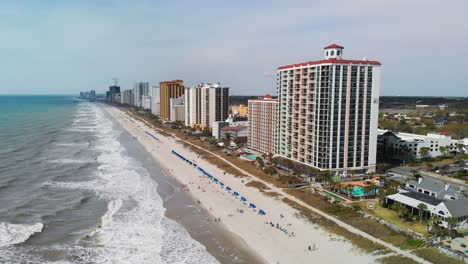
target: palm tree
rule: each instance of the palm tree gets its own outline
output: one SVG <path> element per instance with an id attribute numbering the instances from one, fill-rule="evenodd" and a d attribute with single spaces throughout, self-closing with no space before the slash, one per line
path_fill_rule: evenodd
<path id="1" fill-rule="evenodd" d="M 368 197 L 372 187 L 370 186 L 365 186 L 362 188 L 365 198 L 367 199 Z"/>
<path id="2" fill-rule="evenodd" d="M 427 158 L 429 154 L 429 150 L 431 150 L 427 147 L 421 147 L 419 151 L 420 156 L 422 159 Z"/>
<path id="3" fill-rule="evenodd" d="M 446 155 L 447 149 L 448 148 L 444 146 L 440 146 L 439 149 L 442 155 Z"/>
<path id="4" fill-rule="evenodd" d="M 421 222 L 422 222 L 423 212 L 428 209 L 427 205 L 422 203 L 419 203 L 417 207 L 419 211 L 420 221 Z"/>
<path id="5" fill-rule="evenodd" d="M 268 159 L 271 163 L 272 161 L 273 155 L 274 154 L 270 152 L 269 154 L 268 152 Z"/>
<path id="6" fill-rule="evenodd" d="M 465 146 L 463 143 L 458 143 L 457 146 L 459 152 L 462 153 L 464 152 L 463 149 Z"/>
<path id="7" fill-rule="evenodd" d="M 449 217 L 447 220 L 447 227 L 451 236 L 452 236 L 456 233 L 455 230 L 458 224 L 458 219 L 454 217 Z"/>
<path id="8" fill-rule="evenodd" d="M 262 157 L 257 156 L 256 159 L 256 161 L 259 167 L 262 168 L 264 167 L 264 162 Z"/>
<path id="9" fill-rule="evenodd" d="M 349 185 L 345 187 L 345 191 L 348 195 L 351 199 L 352 198 L 352 194 L 354 189 L 354 186 L 350 185 Z"/>

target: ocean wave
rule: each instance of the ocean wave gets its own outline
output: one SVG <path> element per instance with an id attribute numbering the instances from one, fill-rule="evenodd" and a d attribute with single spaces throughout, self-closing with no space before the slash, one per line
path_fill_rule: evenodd
<path id="1" fill-rule="evenodd" d="M 196 264 L 200 263 L 209 264 L 214 264 L 219 263 L 214 257 L 207 252 L 205 247 L 197 241 L 192 239 L 187 231 L 178 223 L 168 218 L 163 218 L 162 225 L 164 232 L 161 253 L 162 263 L 166 263 L 168 264 L 173 263 Z"/>
<path id="2" fill-rule="evenodd" d="M 89 104 L 86 109 L 79 110 L 82 119 L 88 118 L 96 121 L 96 126 L 93 130 L 93 144 L 87 151 L 97 151 L 97 160 L 64 159 L 46 160 L 50 163 L 85 163 L 92 162 L 98 164 L 95 180 L 89 181 L 66 182 L 53 180 L 43 184 L 44 188 L 52 188 L 83 189 L 92 191 L 99 197 L 107 202 L 107 210 L 103 214 L 93 230 L 80 230 L 82 238 L 73 243 L 66 243 L 59 245 L 36 246 L 30 247 L 35 252 L 22 252 L 27 247 L 5 247 L 4 249 L 12 254 L 6 262 L 20 263 L 24 260 L 29 263 L 50 263 L 48 251 L 53 254 L 62 253 L 64 263 L 94 263 L 98 264 L 111 263 L 149 263 L 185 263 L 189 264 L 202 263 L 219 263 L 206 250 L 201 244 L 191 238 L 187 231 L 179 224 L 168 219 L 164 215 L 165 210 L 162 199 L 157 190 L 158 185 L 151 177 L 150 173 L 136 160 L 127 154 L 127 150 L 121 145 L 118 139 L 122 130 L 114 128 L 112 121 L 108 118 L 101 108 L 93 104 Z M 34 232 L 43 230 L 40 228 L 32 229 L 22 241 L 26 241 Z M 28 261 L 38 255 L 43 256 L 41 261 Z M 82 204 L 91 201 L 85 197 L 76 202 Z M 72 144 L 77 142 L 59 142 L 59 144 Z M 0 250 L 0 264 L 2 261 L 2 254 Z M 0 240 L 3 235 L 0 230 Z"/>
<path id="3" fill-rule="evenodd" d="M 47 160 L 47 163 L 51 163 L 66 164 L 76 164 L 89 163 L 93 163 L 97 161 L 93 160 L 86 160 L 68 159 L 58 159 L 54 160 Z"/>
<path id="4" fill-rule="evenodd" d="M 71 128 L 66 130 L 68 132 L 93 132 L 97 129 L 94 128 L 88 129 L 82 129 L 78 128 L 74 129 L 75 128 Z"/>
<path id="5" fill-rule="evenodd" d="M 1 222 L 0 225 L 0 247 L 22 243 L 26 241 L 34 234 L 42 231 L 44 227 L 42 223 L 37 223 L 33 225 L 29 225 L 13 224 Z"/>
<path id="6" fill-rule="evenodd" d="M 89 146 L 89 142 L 85 142 L 81 143 L 60 143 L 56 144 L 56 146 L 71 147 L 87 147 Z"/>
<path id="7" fill-rule="evenodd" d="M 94 186 L 99 186 L 101 183 L 96 180 L 92 181 L 83 181 L 71 182 L 67 182 L 49 181 L 43 184 L 44 187 L 52 187 L 68 189 L 85 190 L 94 190 L 97 188 Z"/>

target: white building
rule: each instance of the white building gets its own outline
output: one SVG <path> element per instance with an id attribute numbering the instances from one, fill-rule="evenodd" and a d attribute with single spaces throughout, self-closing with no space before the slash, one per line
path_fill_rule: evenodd
<path id="1" fill-rule="evenodd" d="M 127 105 L 134 105 L 134 101 L 133 90 L 126 90 L 122 92 L 121 97 L 121 103 Z"/>
<path id="2" fill-rule="evenodd" d="M 266 95 L 262 98 L 248 100 L 248 117 L 249 121 L 248 130 L 248 139 L 247 143 L 249 148 L 258 151 L 269 154 L 270 153 L 274 153 L 275 131 L 276 118 L 277 104 L 277 100 L 272 98 L 270 95 Z"/>
<path id="3" fill-rule="evenodd" d="M 183 94 L 181 97 L 177 98 L 170 98 L 170 120 L 171 122 L 178 121 L 185 121 L 185 105 L 184 107 L 185 98 Z"/>
<path id="4" fill-rule="evenodd" d="M 151 110 L 152 102 L 151 104 L 152 98 L 150 95 L 142 95 L 141 102 L 141 107 L 145 109 Z"/>
<path id="5" fill-rule="evenodd" d="M 288 65 L 279 67 L 277 71 L 278 109 L 277 117 L 275 154 L 308 165 L 321 170 L 328 170 L 345 175 L 349 170 L 366 171 L 374 171 L 376 163 L 378 110 L 379 106 L 380 80 L 380 62 L 366 59 L 358 60 L 343 59 L 343 47 L 335 44 L 324 47 L 324 58 L 320 60 Z"/>
<path id="6" fill-rule="evenodd" d="M 159 86 L 152 86 L 151 91 L 152 104 L 151 107 L 151 113 L 154 115 L 159 115 L 160 113 L 160 91 Z"/>
<path id="7" fill-rule="evenodd" d="M 234 121 L 234 120 L 231 116 L 224 121 L 216 121 L 212 123 L 212 136 L 217 139 L 219 139 L 221 135 L 221 129 L 223 129 L 225 127 L 230 127 L 243 126 L 247 127 L 249 125 L 249 121 L 241 120 L 243 121 Z"/>
<path id="8" fill-rule="evenodd" d="M 219 83 L 213 84 L 208 83 L 206 84 L 201 83 L 199 85 L 185 89 L 185 122 L 186 126 L 197 127 L 201 129 L 208 128 L 216 121 L 222 121 L 228 117 L 229 87 L 221 87 Z"/>
<path id="9" fill-rule="evenodd" d="M 134 99 L 134 103 L 136 107 L 143 107 L 143 99 L 142 101 L 143 96 L 147 96 L 150 95 L 149 87 L 149 83 L 145 82 L 140 82 L 135 84 L 134 85 L 133 91 Z"/>
<path id="10" fill-rule="evenodd" d="M 407 161 L 416 158 L 425 158 L 421 156 L 421 148 L 424 148 L 428 149 L 428 153 L 427 157 L 435 157 L 450 153 L 461 152 L 465 152 L 466 150 L 464 146 L 459 146 L 459 144 L 464 144 L 464 142 L 468 142 L 468 139 L 457 140 L 453 139 L 448 135 L 444 135 L 437 133 L 428 133 L 425 135 L 397 132 L 393 132 L 388 130 L 384 130 L 378 129 L 378 150 L 379 160 L 388 160 L 388 158 L 399 160 L 405 160 Z M 444 152 L 441 151 L 441 147 Z"/>
<path id="11" fill-rule="evenodd" d="M 468 220 L 468 198 L 462 193 L 464 189 L 456 188 L 430 178 L 424 178 L 420 177 L 417 181 L 412 180 L 405 183 L 405 187 L 398 190 L 398 193 L 390 195 L 385 198 L 389 204 L 397 202 L 406 205 L 412 213 L 420 215 L 422 214 L 426 217 L 431 216 L 437 216 L 441 222 L 441 225 L 447 227 L 447 220 L 450 216 L 456 218 L 460 227 L 464 228 L 468 227 L 467 218 Z M 428 208 L 423 212 L 419 212 L 418 206 L 423 203 Z"/>

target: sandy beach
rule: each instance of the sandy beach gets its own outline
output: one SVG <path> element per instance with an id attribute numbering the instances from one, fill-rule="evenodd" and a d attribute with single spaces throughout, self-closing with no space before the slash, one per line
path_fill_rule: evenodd
<path id="1" fill-rule="evenodd" d="M 347 263 L 375 263 L 377 256 L 365 254 L 348 242 L 337 236 L 328 233 L 321 228 L 299 217 L 297 211 L 278 199 L 264 195 L 258 189 L 245 186 L 251 180 L 247 177 L 241 178 L 226 173 L 215 166 L 204 160 L 171 137 L 165 137 L 142 122 L 134 119 L 119 109 L 107 106 L 103 106 L 105 110 L 133 136 L 137 139 L 159 164 L 164 165 L 165 172 L 185 186 L 184 190 L 205 209 L 210 213 L 212 219 L 207 219 L 214 225 L 220 225 L 242 238 L 249 247 L 269 263 L 342 263 L 345 258 Z M 224 183 L 224 188 L 204 175 L 193 166 L 171 153 L 173 150 L 211 174 Z M 259 215 L 259 209 L 265 210 L 266 215 Z M 256 209 L 249 208 L 250 203 L 256 204 Z M 227 192 L 226 186 L 232 187 L 232 192 Z M 233 195 L 234 190 L 240 194 L 237 198 Z M 241 201 L 240 196 L 247 198 L 246 202 Z"/>

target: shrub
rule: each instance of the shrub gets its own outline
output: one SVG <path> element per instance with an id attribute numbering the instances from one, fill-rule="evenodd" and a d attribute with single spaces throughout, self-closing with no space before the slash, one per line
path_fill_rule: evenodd
<path id="1" fill-rule="evenodd" d="M 277 172 L 276 169 L 275 169 L 272 167 L 267 167 L 263 169 L 264 172 L 270 175 L 272 175 L 276 173 Z"/>

